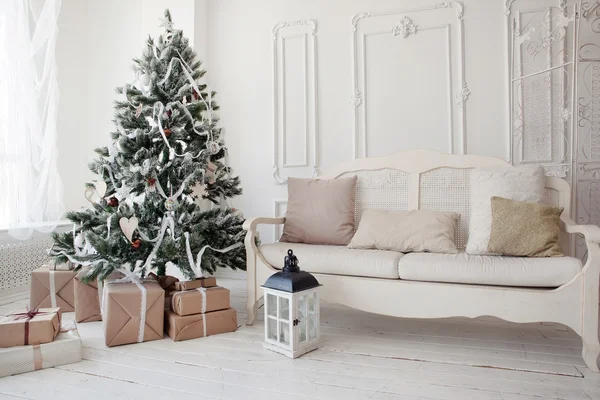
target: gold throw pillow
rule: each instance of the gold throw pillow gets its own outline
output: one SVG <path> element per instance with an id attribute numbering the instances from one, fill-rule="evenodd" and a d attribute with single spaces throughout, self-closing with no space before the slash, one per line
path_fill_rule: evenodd
<path id="1" fill-rule="evenodd" d="M 491 197 L 492 220 L 491 233 L 488 248 L 488 252 L 501 255 L 535 257 L 556 257 L 563 256 L 558 240 L 560 228 L 560 218 L 563 208 L 554 207 L 543 204 L 523 202 L 497 197 Z"/>

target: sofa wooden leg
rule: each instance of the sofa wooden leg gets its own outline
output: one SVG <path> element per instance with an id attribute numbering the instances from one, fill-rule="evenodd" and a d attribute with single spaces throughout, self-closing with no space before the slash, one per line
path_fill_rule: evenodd
<path id="1" fill-rule="evenodd" d="M 600 368 L 598 366 L 598 359 L 600 356 L 600 344 L 597 338 L 594 340 L 589 341 L 595 343 L 589 343 L 584 340 L 583 345 L 582 356 L 588 368 L 589 369 L 594 372 L 600 372 Z"/>
<path id="2" fill-rule="evenodd" d="M 255 321 L 257 315 L 258 307 L 258 302 L 253 299 L 248 298 L 246 308 L 247 316 L 247 320 L 246 325 L 253 325 Z"/>

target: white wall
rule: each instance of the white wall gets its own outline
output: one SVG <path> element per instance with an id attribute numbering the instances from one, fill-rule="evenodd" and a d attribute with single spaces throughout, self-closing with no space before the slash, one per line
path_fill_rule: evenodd
<path id="1" fill-rule="evenodd" d="M 64 0 L 59 25 L 58 55 L 61 102 L 59 125 L 59 169 L 65 184 L 66 207 L 72 209 L 84 205 L 83 184 L 94 177 L 85 166 L 94 156 L 92 148 L 106 144 L 108 132 L 112 130 L 112 104 L 116 97 L 113 88 L 131 80 L 131 58 L 140 55 L 147 35 L 159 33 L 158 21 L 167 5 L 171 9 L 175 23 L 192 40 L 208 72 L 206 78 L 212 89 L 217 91 L 222 125 L 225 129 L 232 167 L 241 176 L 244 195 L 233 202 L 246 216 L 273 215 L 276 208 L 285 211 L 286 185 L 275 185 L 272 178 L 273 152 L 273 51 L 272 29 L 278 22 L 313 19 L 318 23 L 316 38 L 318 89 L 317 93 L 319 166 L 322 170 L 353 157 L 353 107 L 348 103 L 352 93 L 352 17 L 357 13 L 428 7 L 440 2 L 435 0 L 245 0 Z M 508 157 L 506 21 L 504 0 L 464 0 L 464 76 L 472 95 L 466 102 L 465 153 Z M 375 132 L 378 142 L 389 144 L 389 152 L 426 142 L 416 117 L 410 129 L 400 123 L 387 132 Z M 429 73 L 434 77 L 441 71 L 432 47 L 411 48 L 414 59 L 429 55 L 432 63 L 416 66 L 408 56 L 406 62 L 421 79 Z M 442 115 L 422 98 L 421 120 L 447 118 Z M 400 64 L 390 82 L 400 81 L 407 70 Z M 265 241 L 272 239 L 274 230 L 267 228 L 261 232 Z M 518 0 L 519 5 L 536 4 L 543 0 Z M 394 101 L 379 111 L 394 113 Z M 456 51 L 456 31 L 452 31 L 452 52 Z M 412 87 L 405 91 L 408 99 L 417 89 Z M 426 92 L 436 97 L 435 87 L 429 87 Z M 416 24 L 424 25 L 426 20 L 414 17 Z M 439 17 L 442 22 L 452 15 L 445 14 Z M 431 138 L 441 138 L 439 132 L 434 132 Z M 386 146 L 379 146 L 377 153 L 386 150 Z"/>
<path id="2" fill-rule="evenodd" d="M 287 199 L 286 185 L 276 186 L 272 180 L 273 116 L 272 27 L 282 21 L 316 19 L 318 23 L 317 37 L 318 47 L 318 117 L 320 165 L 323 169 L 353 157 L 353 107 L 348 103 L 353 91 L 352 83 L 351 20 L 356 13 L 416 8 L 435 5 L 436 0 L 302 0 L 211 0 L 209 6 L 209 58 L 211 67 L 208 73 L 211 85 L 218 92 L 221 109 L 221 121 L 226 130 L 233 168 L 241 177 L 245 195 L 236 202 L 246 216 L 273 215 L 276 201 Z M 504 157 L 508 154 L 506 42 L 504 0 L 466 0 L 464 9 L 465 59 L 466 82 L 472 94 L 466 104 L 466 153 Z M 378 138 L 393 144 L 388 151 L 393 152 L 400 136 L 408 148 L 416 133 L 398 128 Z M 261 232 L 264 241 L 272 238 L 272 229 L 268 228 Z M 421 70 L 437 72 L 436 65 L 418 65 Z M 430 118 L 436 118 L 435 112 L 424 112 Z M 420 51 L 429 52 L 430 48 L 424 47 Z M 394 112 L 393 104 L 388 110 Z"/>
<path id="3" fill-rule="evenodd" d="M 132 58 L 141 56 L 148 35 L 154 36 L 160 33 L 159 20 L 168 6 L 170 10 L 176 27 L 183 30 L 193 44 L 195 39 L 194 30 L 194 0 L 63 0 L 59 21 L 59 36 L 57 42 L 57 59 L 59 71 L 59 86 L 61 93 L 58 128 L 59 172 L 64 182 L 66 210 L 79 208 L 87 203 L 83 195 L 85 182 L 91 181 L 95 177 L 87 168 L 87 164 L 95 158 L 94 148 L 107 144 L 109 132 L 113 130 L 113 102 L 118 98 L 114 88 L 132 80 Z"/>

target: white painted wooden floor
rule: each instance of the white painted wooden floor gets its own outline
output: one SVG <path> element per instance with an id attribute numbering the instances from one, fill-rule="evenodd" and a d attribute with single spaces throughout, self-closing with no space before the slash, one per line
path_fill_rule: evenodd
<path id="1" fill-rule="evenodd" d="M 294 361 L 262 349 L 263 318 L 253 326 L 244 326 L 245 280 L 219 279 L 219 285 L 231 288 L 233 305 L 237 310 L 240 327 L 237 332 L 176 343 L 168 339 L 110 348 L 104 346 L 100 322 L 78 324 L 84 347 L 83 362 L 0 379 L 0 400 L 21 398 L 42 399 L 201 399 L 205 398 L 234 399 L 482 399 L 509 400 L 554 399 L 600 399 L 600 374 L 589 373 L 580 356 L 581 344 L 577 335 L 563 326 L 551 324 L 512 324 L 489 318 L 476 319 L 416 320 L 400 319 L 370 314 L 331 304 L 322 305 L 322 327 L 325 343 L 322 348 Z M 27 300 L 0 307 L 0 314 L 24 307 Z"/>

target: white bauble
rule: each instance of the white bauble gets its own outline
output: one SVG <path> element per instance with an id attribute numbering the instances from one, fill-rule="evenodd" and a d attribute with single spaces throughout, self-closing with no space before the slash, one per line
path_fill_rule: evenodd
<path id="1" fill-rule="evenodd" d="M 81 231 L 79 234 L 77 234 L 74 240 L 74 245 L 79 249 L 83 248 L 84 246 L 84 235 Z"/>
<path id="2" fill-rule="evenodd" d="M 150 83 L 150 78 L 149 74 L 145 73 L 140 76 L 139 81 L 142 86 L 148 86 Z"/>

